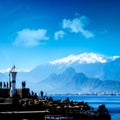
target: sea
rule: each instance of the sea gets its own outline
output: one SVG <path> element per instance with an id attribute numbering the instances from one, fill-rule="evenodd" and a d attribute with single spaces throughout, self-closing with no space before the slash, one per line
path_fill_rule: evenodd
<path id="1" fill-rule="evenodd" d="M 120 120 L 120 95 L 75 95 L 71 94 L 73 95 L 69 94 L 51 94 L 53 95 L 48 95 L 48 97 L 51 97 L 55 100 L 64 100 L 68 97 L 71 101 L 82 101 L 86 102 L 92 107 L 96 110 L 97 109 L 99 105 L 104 104 L 105 104 L 105 105 L 109 112 L 111 116 L 111 120 Z"/>

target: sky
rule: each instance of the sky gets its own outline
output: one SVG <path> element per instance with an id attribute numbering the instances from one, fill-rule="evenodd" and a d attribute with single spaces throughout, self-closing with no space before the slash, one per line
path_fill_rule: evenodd
<path id="1" fill-rule="evenodd" d="M 41 64 L 68 56 L 72 54 L 77 55 L 86 52 L 93 52 L 103 54 L 107 56 L 113 56 L 117 55 L 120 56 L 120 11 L 120 0 L 0 0 L 0 71 L 4 70 L 14 65 L 15 65 L 20 69 L 27 70 L 32 69 Z"/>

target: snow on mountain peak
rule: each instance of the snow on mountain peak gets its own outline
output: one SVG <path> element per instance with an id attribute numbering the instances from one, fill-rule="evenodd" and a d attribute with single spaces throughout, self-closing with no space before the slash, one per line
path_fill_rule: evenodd
<path id="1" fill-rule="evenodd" d="M 78 62 L 79 64 L 83 64 L 98 63 L 105 63 L 109 61 L 110 60 L 114 60 L 118 58 L 120 58 L 120 56 L 107 57 L 103 55 L 91 52 L 92 53 L 84 53 L 77 55 L 71 55 L 67 57 L 53 61 L 48 62 L 51 64 L 71 64 L 75 62 Z"/>

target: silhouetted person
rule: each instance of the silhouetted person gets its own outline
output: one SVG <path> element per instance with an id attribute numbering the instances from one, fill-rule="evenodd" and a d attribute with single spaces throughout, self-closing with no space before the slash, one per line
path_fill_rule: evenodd
<path id="1" fill-rule="evenodd" d="M 26 82 L 24 80 L 22 83 L 22 88 L 25 88 L 26 86 Z"/>
<path id="2" fill-rule="evenodd" d="M 6 88 L 6 83 L 4 81 L 4 88 Z"/>
<path id="3" fill-rule="evenodd" d="M 2 88 L 2 82 L 0 82 L 0 88 Z"/>
<path id="4" fill-rule="evenodd" d="M 8 89 L 8 82 L 6 82 L 6 86 Z"/>
<path id="5" fill-rule="evenodd" d="M 42 90 L 41 92 L 40 95 L 41 93 L 41 97 L 42 99 L 44 94 Z"/>
<path id="6" fill-rule="evenodd" d="M 34 96 L 34 92 L 33 91 L 31 92 L 32 96 Z"/>
<path id="7" fill-rule="evenodd" d="M 35 99 L 36 98 L 38 97 L 36 92 L 34 95 Z"/>
<path id="8" fill-rule="evenodd" d="M 11 86 L 12 82 L 10 80 L 10 84 L 9 82 L 10 85 L 9 86 L 11 89 Z"/>

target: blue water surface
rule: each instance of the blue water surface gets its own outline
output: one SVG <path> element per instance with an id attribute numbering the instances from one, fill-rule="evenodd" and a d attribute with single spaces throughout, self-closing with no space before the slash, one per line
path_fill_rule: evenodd
<path id="1" fill-rule="evenodd" d="M 111 120 L 120 120 L 120 96 L 115 95 L 117 96 L 110 95 L 109 96 L 107 95 L 99 95 L 101 96 L 95 95 L 66 95 L 62 94 L 64 95 L 58 94 L 60 95 L 48 95 L 50 96 L 55 100 L 65 100 L 68 96 L 70 100 L 77 101 L 82 101 L 86 102 L 92 107 L 95 109 L 97 109 L 99 105 L 104 104 L 105 104 L 105 105 L 109 111 L 109 112 L 111 115 Z"/>

